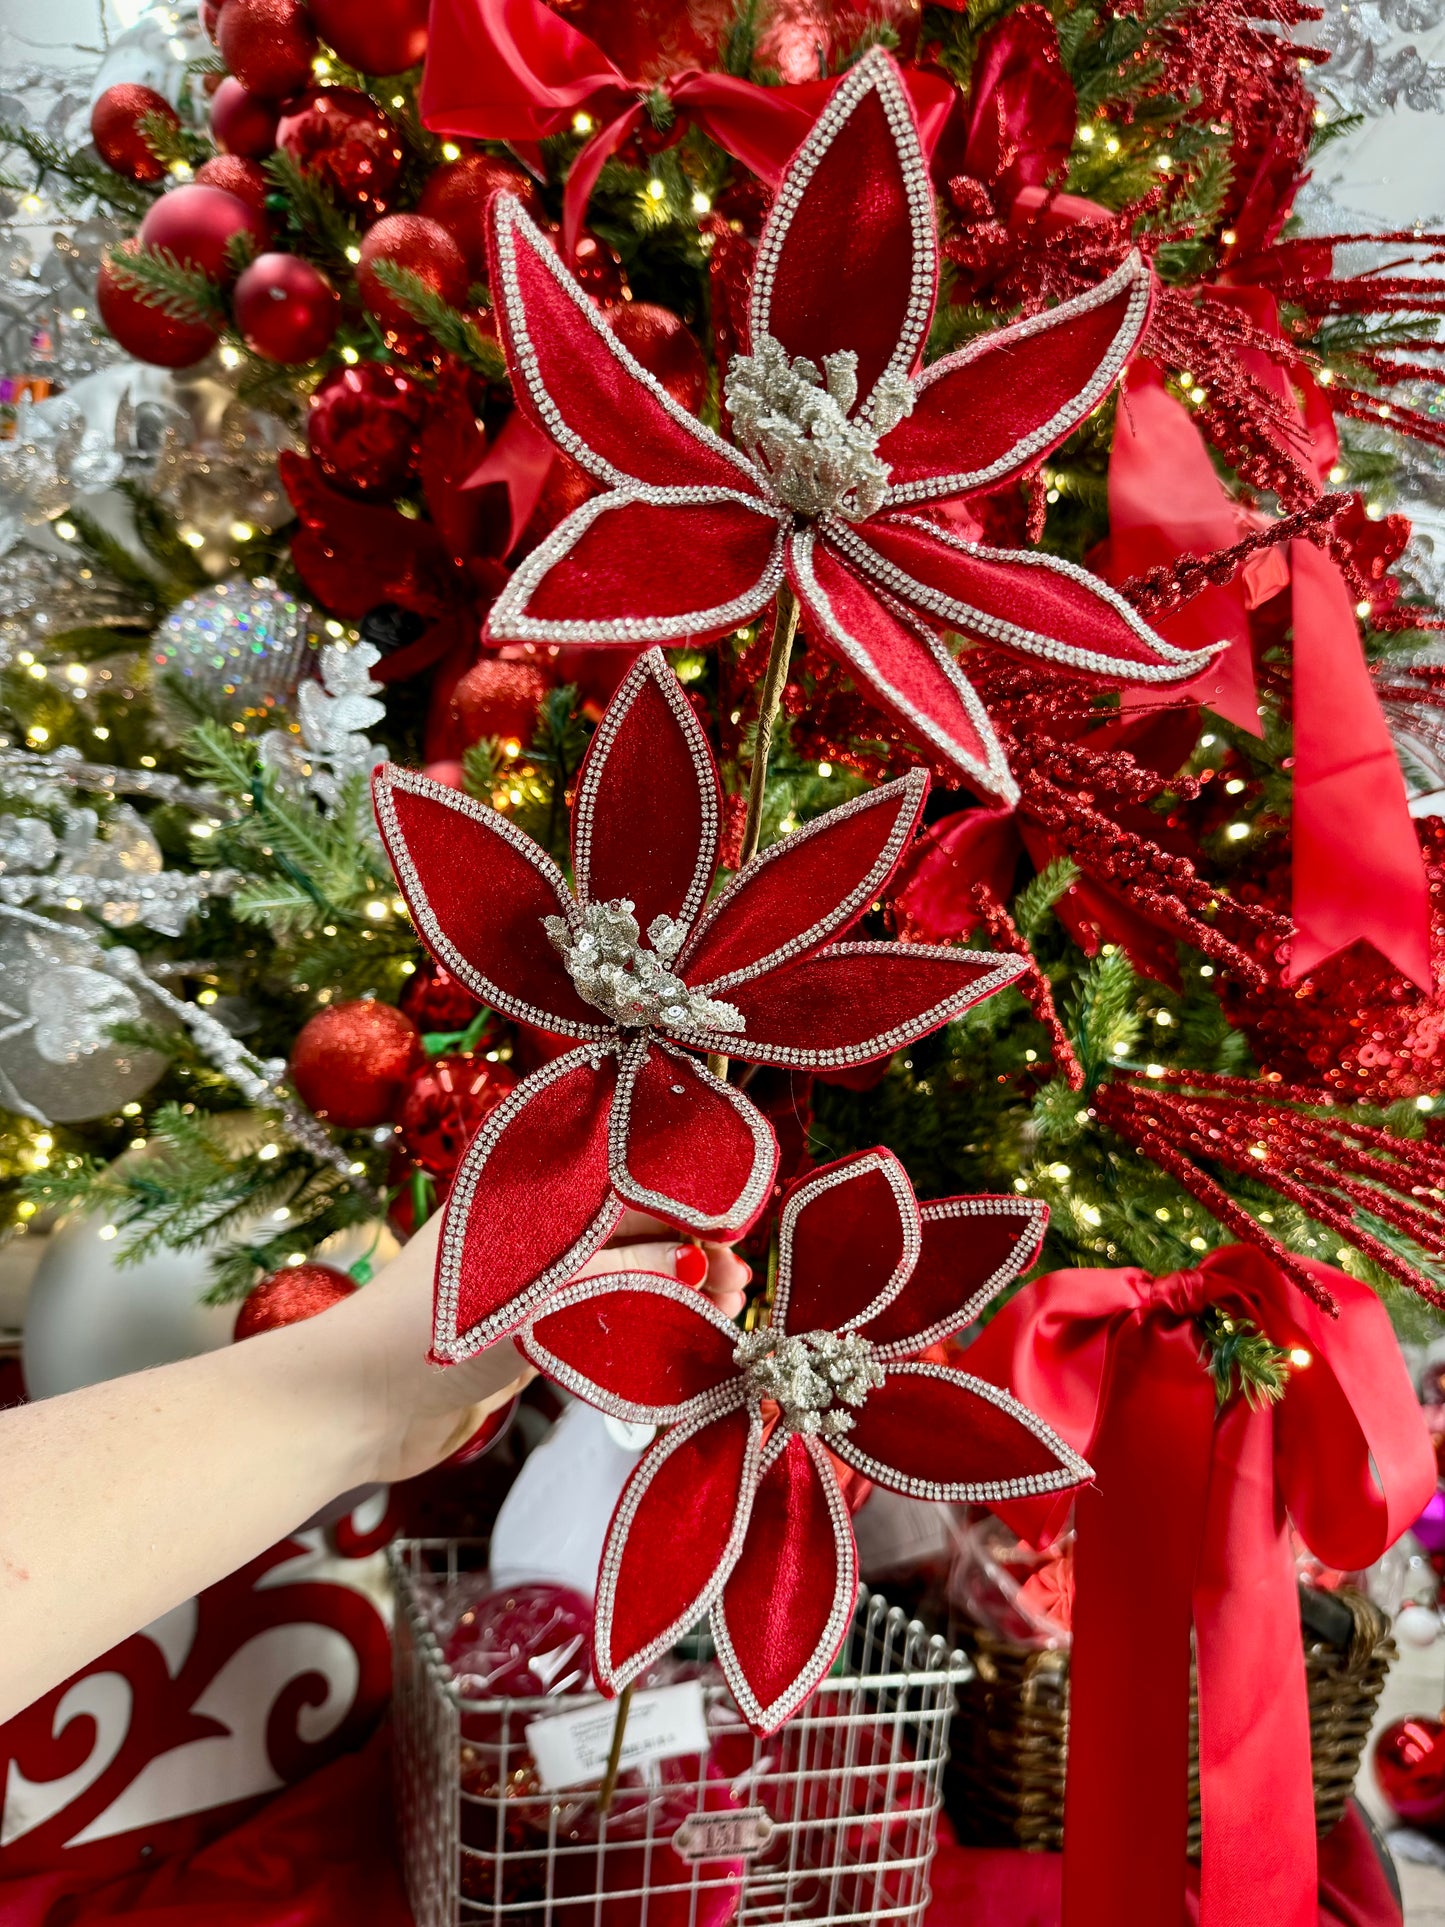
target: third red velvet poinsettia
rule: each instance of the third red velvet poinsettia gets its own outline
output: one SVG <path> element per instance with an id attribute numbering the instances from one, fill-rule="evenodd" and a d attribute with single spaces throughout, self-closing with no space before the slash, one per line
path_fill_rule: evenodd
<path id="1" fill-rule="evenodd" d="M 615 1692 L 636 1678 L 709 1610 L 719 1658 L 739 1708 L 757 1732 L 776 1730 L 826 1675 L 851 1619 L 857 1587 L 856 1550 L 833 1459 L 893 1490 L 923 1499 L 993 1502 L 1065 1489 L 1091 1477 L 1085 1462 L 1008 1392 L 918 1354 L 969 1322 L 1036 1258 L 1048 1213 L 1033 1199 L 985 1196 L 946 1199 L 920 1206 L 900 1162 L 878 1148 L 821 1169 L 790 1191 L 779 1213 L 777 1291 L 770 1324 L 744 1335 L 702 1296 L 667 1278 L 634 1272 L 580 1280 L 564 1288 L 525 1328 L 519 1343 L 540 1370 L 605 1413 L 668 1427 L 635 1469 L 613 1516 L 598 1578 L 594 1663 L 599 1683 Z"/>
<path id="2" fill-rule="evenodd" d="M 845 1068 L 890 1055 L 1017 977 L 1023 960 L 993 953 L 874 941 L 836 942 L 878 898 L 915 829 L 929 783 L 919 770 L 823 815 L 746 865 L 711 903 L 721 816 L 718 777 L 709 742 L 677 678 L 656 649 L 635 663 L 603 717 L 579 774 L 572 824 L 575 895 L 550 857 L 497 810 L 414 772 L 383 764 L 374 779 L 379 824 L 418 931 L 442 966 L 487 1006 L 579 1045 L 524 1080 L 485 1121 L 462 1162 L 447 1203 L 438 1268 L 433 1355 L 458 1361 L 512 1329 L 599 1247 L 629 1203 L 697 1234 L 734 1238 L 759 1216 L 772 1188 L 779 1154 L 771 1127 L 746 1096 L 707 1068 L 702 1053 L 807 1069 Z"/>
<path id="3" fill-rule="evenodd" d="M 913 112 L 895 63 L 876 49 L 846 74 L 787 169 L 758 248 L 747 352 L 733 358 L 724 385 L 733 442 L 702 426 L 628 353 L 515 198 L 500 194 L 490 206 L 492 290 L 519 406 L 601 487 L 520 564 L 488 618 L 495 641 L 639 645 L 715 638 L 761 614 L 786 583 L 800 601 L 809 637 L 839 657 L 860 689 L 903 724 L 932 757 L 1011 802 L 1015 789 L 982 703 L 940 637 L 945 631 L 1031 653 L 1062 667 L 1134 681 L 1171 682 L 1197 674 L 1212 652 L 1187 653 L 1158 636 L 1120 595 L 1074 564 L 1041 553 L 980 546 L 936 510 L 1022 477 L 1105 398 L 1143 332 L 1150 306 L 1151 273 L 1136 254 L 1088 293 L 984 337 L 919 371 L 935 303 L 937 243 L 931 188 Z"/>

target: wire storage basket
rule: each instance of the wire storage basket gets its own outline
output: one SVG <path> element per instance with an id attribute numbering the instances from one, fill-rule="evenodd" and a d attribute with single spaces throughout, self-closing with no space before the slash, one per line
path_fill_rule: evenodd
<path id="1" fill-rule="evenodd" d="M 707 1749 L 623 1773 L 608 1813 L 599 1813 L 596 1784 L 545 1791 L 526 1734 L 533 1721 L 594 1706 L 614 1710 L 595 1693 L 534 1700 L 472 1698 L 451 1679 L 435 1629 L 434 1605 L 459 1576 L 482 1565 L 482 1548 L 465 1542 L 414 1540 L 396 1543 L 389 1554 L 396 1591 L 395 1710 L 398 1797 L 407 1888 L 417 1927 L 807 1927 L 820 1922 L 884 1922 L 916 1927 L 925 1911 L 956 1686 L 969 1674 L 968 1660 L 877 1595 L 861 1589 L 852 1629 L 833 1671 L 797 1715 L 768 1740 L 757 1740 L 746 1728 L 706 1647 L 680 1669 L 698 1681 L 705 1711 Z"/>

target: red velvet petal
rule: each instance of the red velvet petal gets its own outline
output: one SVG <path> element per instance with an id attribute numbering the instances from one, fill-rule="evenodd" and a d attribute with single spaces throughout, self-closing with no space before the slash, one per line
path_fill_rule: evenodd
<path id="1" fill-rule="evenodd" d="M 491 203 L 488 218 L 491 266 L 490 284 L 517 399 L 552 440 L 596 479 L 616 486 L 630 479 L 656 487 L 711 486 L 759 493 L 754 467 L 669 396 L 660 383 L 629 354 L 515 198 L 501 193 Z"/>
<path id="2" fill-rule="evenodd" d="M 860 1330 L 888 1357 L 905 1358 L 970 1323 L 1007 1285 L 1029 1268 L 1037 1256 L 1048 1222 L 1048 1209 L 1036 1199 L 981 1195 L 936 1201 L 921 1208 L 921 1246 L 918 1261 L 902 1290 L 887 1304 L 860 1322 Z"/>
<path id="3" fill-rule="evenodd" d="M 597 1011 L 581 1000 L 544 928 L 544 917 L 568 914 L 573 905 L 559 870 L 545 852 L 498 813 L 462 793 L 410 770 L 384 763 L 372 779 L 377 817 L 401 890 L 419 934 L 444 968 L 490 1007 L 542 1029 L 574 1038 L 605 1038 L 612 1033 Z"/>
<path id="4" fill-rule="evenodd" d="M 771 1192 L 780 1153 L 771 1126 L 741 1091 L 713 1076 L 699 1060 L 645 1037 L 628 1048 L 620 1069 L 612 1126 L 612 1182 L 621 1197 L 638 1209 L 652 1212 L 687 1229 L 727 1238 L 740 1236 L 756 1220 Z"/>
<path id="5" fill-rule="evenodd" d="M 1039 552 L 982 547 L 915 516 L 870 520 L 865 538 L 850 528 L 834 530 L 833 538 L 849 563 L 874 583 L 878 591 L 921 613 L 925 619 L 976 638 L 1046 658 L 1062 668 L 1138 682 L 1173 683 L 1202 672 L 1216 651 L 1187 652 L 1159 636 L 1118 592 L 1075 564 Z"/>
<path id="6" fill-rule="evenodd" d="M 757 856 L 714 902 L 678 960 L 678 975 L 718 996 L 725 996 L 733 984 L 752 979 L 837 937 L 870 907 L 901 859 L 921 813 L 929 782 L 925 772 L 913 772 L 832 810 Z"/>
<path id="7" fill-rule="evenodd" d="M 890 599 L 887 603 L 826 544 L 802 530 L 791 543 L 789 576 L 803 604 L 805 626 L 810 636 L 839 657 L 862 693 L 902 724 L 923 748 L 955 767 L 970 783 L 1012 805 L 1019 795 L 983 705 L 951 656 L 933 634 Z"/>
<path id="8" fill-rule="evenodd" d="M 905 1284 L 920 1249 L 919 1209 L 907 1173 L 893 1153 L 878 1147 L 818 1169 L 790 1190 L 779 1214 L 777 1283 L 772 1323 L 785 1331 L 839 1330 L 858 1322 L 879 1299 L 895 1297 Z"/>
<path id="9" fill-rule="evenodd" d="M 572 840 L 578 899 L 585 904 L 629 899 L 644 934 L 659 914 L 690 924 L 704 905 L 716 866 L 720 813 L 719 782 L 708 739 L 678 680 L 659 650 L 650 651 L 635 663 L 615 693 L 583 761 L 573 813 Z"/>
<path id="10" fill-rule="evenodd" d="M 737 1384 L 736 1329 L 705 1295 L 668 1277 L 625 1271 L 582 1279 L 554 1293 L 516 1341 L 537 1368 L 591 1405 L 624 1419 L 663 1424 L 698 1414 L 697 1402 Z"/>
<path id="11" fill-rule="evenodd" d="M 608 1121 L 616 1083 L 616 1061 L 608 1052 L 594 1069 L 595 1046 L 555 1059 L 524 1080 L 484 1123 L 464 1157 L 448 1199 L 437 1266 L 433 1357 L 444 1363 L 465 1359 L 517 1326 L 556 1284 L 570 1276 L 605 1240 L 622 1211 L 608 1179 Z"/>
<path id="12" fill-rule="evenodd" d="M 917 380 L 914 409 L 881 442 L 878 455 L 892 467 L 889 505 L 917 502 L 993 487 L 1022 472 L 1058 446 L 1113 387 L 1147 323 L 1153 281 L 1147 264 L 1134 253 L 1098 288 L 1012 326 L 984 335 L 929 367 Z"/>
<path id="13" fill-rule="evenodd" d="M 647 500 L 619 491 L 588 498 L 521 562 L 490 610 L 487 627 L 492 640 L 638 647 L 642 643 L 700 641 L 719 635 L 756 616 L 774 596 L 783 579 L 784 535 L 775 511 L 763 503 L 753 508 L 735 494 L 701 503 L 663 495 Z"/>
<path id="14" fill-rule="evenodd" d="M 752 1506 L 757 1477 L 761 1427 L 756 1411 L 739 1407 L 722 1415 L 688 1419 L 664 1435 L 647 1453 L 628 1480 L 610 1524 L 599 1575 L 594 1640 L 594 1665 L 599 1685 L 615 1693 L 659 1657 L 707 1611 L 737 1558 Z"/>
<path id="15" fill-rule="evenodd" d="M 857 1560 L 849 1515 L 824 1449 L 794 1434 L 766 1454 L 772 1461 L 761 1477 L 742 1551 L 713 1612 L 712 1625 L 720 1663 L 741 1713 L 756 1733 L 769 1735 L 799 1708 L 826 1675 L 851 1623 L 857 1595 Z"/>
<path id="16" fill-rule="evenodd" d="M 836 946 L 733 990 L 729 999 L 745 1018 L 743 1035 L 709 1034 L 696 1040 L 699 1045 L 753 1062 L 818 1069 L 843 1068 L 883 1057 L 946 1023 L 1022 974 L 1023 960 L 1010 955 L 881 942 L 859 942 Z"/>
<path id="17" fill-rule="evenodd" d="M 990 1503 L 1067 1488 L 1090 1479 L 1090 1469 L 1052 1430 L 1005 1391 L 959 1371 L 927 1362 L 890 1365 L 883 1388 L 871 1392 L 854 1416 L 852 1430 L 829 1442 L 839 1458 L 878 1483 L 918 1499 Z"/>
<path id="18" fill-rule="evenodd" d="M 792 356 L 806 356 L 818 364 L 834 352 L 856 352 L 860 413 L 884 373 L 907 377 L 915 366 L 931 319 L 936 289 L 936 237 L 931 189 L 911 106 L 892 61 L 877 49 L 849 70 L 788 167 L 759 245 L 751 302 L 752 343 L 769 334 Z"/>

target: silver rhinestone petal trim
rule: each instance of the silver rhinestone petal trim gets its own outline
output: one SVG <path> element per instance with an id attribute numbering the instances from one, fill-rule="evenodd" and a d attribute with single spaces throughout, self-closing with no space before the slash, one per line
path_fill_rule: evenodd
<path id="1" fill-rule="evenodd" d="M 877 1170 L 885 1177 L 898 1209 L 903 1247 L 898 1264 L 886 1284 L 859 1314 L 837 1326 L 842 1331 L 858 1330 L 898 1297 L 917 1264 L 921 1249 L 920 1209 L 907 1173 L 894 1155 L 881 1149 L 849 1161 L 844 1167 L 808 1180 L 789 1196 L 779 1217 L 777 1266 L 772 1325 L 788 1330 L 788 1309 L 793 1286 L 794 1244 L 798 1217 L 827 1192 L 856 1181 Z"/>
<path id="2" fill-rule="evenodd" d="M 921 1225 L 962 1217 L 1016 1217 L 1021 1221 L 1018 1236 L 1011 1250 L 996 1268 L 957 1310 L 917 1333 L 887 1344 L 874 1345 L 879 1358 L 890 1363 L 907 1359 L 971 1323 L 1012 1282 L 1032 1263 L 1048 1225 L 1048 1207 L 1038 1200 L 1024 1197 L 978 1196 L 939 1200 L 921 1206 Z M 886 1306 L 880 1299 L 858 1323 L 862 1330 Z"/>
<path id="3" fill-rule="evenodd" d="M 715 1077 L 701 1062 L 654 1037 L 643 1036 L 631 1042 L 622 1052 L 609 1129 L 610 1180 L 620 1196 L 637 1209 L 647 1210 L 694 1231 L 741 1234 L 761 1212 L 772 1187 L 779 1155 L 772 1127 L 747 1097 L 734 1086 Z M 650 1051 L 658 1051 L 676 1064 L 678 1077 L 690 1077 L 714 1095 L 725 1097 L 752 1136 L 754 1155 L 749 1175 L 737 1199 L 723 1216 L 710 1215 L 632 1178 L 627 1162 L 632 1126 L 631 1110 L 636 1079 Z"/>

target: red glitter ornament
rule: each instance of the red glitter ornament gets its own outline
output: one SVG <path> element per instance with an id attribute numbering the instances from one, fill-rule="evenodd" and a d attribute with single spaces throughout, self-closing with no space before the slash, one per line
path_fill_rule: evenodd
<path id="1" fill-rule="evenodd" d="M 295 0 L 227 0 L 218 25 L 217 45 L 231 72 L 253 94 L 268 100 L 283 100 L 308 82 L 318 42 L 308 11 Z"/>
<path id="2" fill-rule="evenodd" d="M 383 212 L 400 175 L 404 157 L 403 143 L 394 122 L 365 94 L 347 87 L 312 88 L 289 104 L 277 127 L 276 142 L 309 178 L 313 178 L 347 208 L 375 215 Z"/>
<path id="3" fill-rule="evenodd" d="M 1373 1758 L 1375 1777 L 1387 1804 L 1401 1820 L 1415 1827 L 1433 1827 L 1445 1822 L 1445 1720 L 1416 1714 L 1390 1723 L 1379 1736 Z"/>
<path id="4" fill-rule="evenodd" d="M 295 1039 L 288 1071 L 297 1093 L 317 1115 L 344 1129 L 371 1128 L 393 1117 L 409 1077 L 423 1055 L 420 1036 L 410 1018 L 397 1008 L 371 1000 L 356 1000 L 322 1010 L 309 1019 Z"/>
<path id="5" fill-rule="evenodd" d="M 174 368 L 191 366 L 211 351 L 220 331 L 212 324 L 176 321 L 145 301 L 116 278 L 109 256 L 98 273 L 96 288 L 97 308 L 105 327 L 128 354 L 151 365 Z M 113 255 L 126 256 L 138 252 L 139 240 L 133 236 L 119 244 Z"/>
<path id="6" fill-rule="evenodd" d="M 530 177 L 514 164 L 488 153 L 469 154 L 436 170 L 428 179 L 416 211 L 446 227 L 462 250 L 473 280 L 485 280 L 487 269 L 484 217 L 486 206 L 496 192 L 505 190 L 517 196 L 534 216 L 541 218 L 541 200 Z"/>
<path id="7" fill-rule="evenodd" d="M 340 300 L 330 280 L 317 267 L 295 255 L 273 252 L 260 255 L 238 279 L 233 300 L 234 320 L 248 347 L 263 358 L 283 364 L 300 364 L 314 359 L 328 347 L 334 335 L 340 311 Z"/>
<path id="8" fill-rule="evenodd" d="M 461 678 L 452 695 L 453 710 L 469 744 L 493 737 L 524 749 L 535 733 L 540 705 L 553 680 L 537 662 L 489 657 L 478 661 Z"/>
<path id="9" fill-rule="evenodd" d="M 332 486 L 348 494 L 394 496 L 415 471 L 418 440 L 426 410 L 426 393 L 405 373 L 382 362 L 364 362 L 332 372 L 313 393 L 308 410 L 307 433 L 309 447 Z"/>
<path id="10" fill-rule="evenodd" d="M 264 1278 L 252 1291 L 238 1310 L 233 1337 L 237 1341 L 309 1319 L 354 1293 L 358 1287 L 349 1274 L 324 1263 L 312 1262 L 282 1269 Z"/>
<path id="11" fill-rule="evenodd" d="M 421 63 L 427 46 L 428 0 L 310 0 L 311 16 L 321 36 L 347 64 L 368 75 L 396 75 Z"/>
<path id="12" fill-rule="evenodd" d="M 142 247 L 166 251 L 184 265 L 197 270 L 214 283 L 229 286 L 238 272 L 236 246 L 248 242 L 253 254 L 264 248 L 268 239 L 268 224 L 252 205 L 219 186 L 197 182 L 176 188 L 163 196 L 149 209 L 137 234 Z"/>
<path id="13" fill-rule="evenodd" d="M 575 259 L 571 265 L 574 278 L 602 307 L 607 308 L 624 299 L 627 283 L 618 253 L 587 229 L 579 237 Z"/>
<path id="14" fill-rule="evenodd" d="M 237 154 L 225 153 L 210 157 L 195 170 L 195 183 L 225 190 L 260 213 L 265 213 L 268 193 L 266 178 L 256 163 Z"/>
<path id="15" fill-rule="evenodd" d="M 274 105 L 249 92 L 234 76 L 226 76 L 220 83 L 211 101 L 211 131 L 219 146 L 227 153 L 257 160 L 267 157 L 276 147 L 278 112 Z"/>
<path id="16" fill-rule="evenodd" d="M 166 172 L 165 164 L 158 159 L 144 137 L 140 124 L 147 116 L 159 116 L 170 128 L 179 129 L 179 117 L 169 102 L 155 90 L 138 83 L 123 82 L 106 89 L 93 105 L 90 124 L 91 138 L 102 160 L 114 172 L 139 183 L 160 180 Z"/>
<path id="17" fill-rule="evenodd" d="M 423 1032 L 448 1032 L 465 1030 L 482 1007 L 478 999 L 439 964 L 427 958 L 410 978 L 401 999 L 401 1007 Z"/>
<path id="18" fill-rule="evenodd" d="M 481 1123 L 520 1081 L 506 1064 L 488 1062 L 485 1057 L 457 1053 L 441 1056 L 419 1067 L 411 1076 L 398 1115 L 402 1144 L 409 1157 L 435 1177 L 450 1180 Z"/>
<path id="19" fill-rule="evenodd" d="M 707 392 L 708 368 L 698 342 L 686 323 L 674 312 L 653 303 L 624 302 L 609 311 L 608 320 L 613 331 L 638 362 L 657 379 L 671 397 L 690 412 L 699 414 Z"/>
<path id="20" fill-rule="evenodd" d="M 446 228 L 421 214 L 392 214 L 377 222 L 362 241 L 356 273 L 357 288 L 364 306 L 383 327 L 407 336 L 415 332 L 419 324 L 401 300 L 384 285 L 375 271 L 377 262 L 387 262 L 412 274 L 452 307 L 460 307 L 466 299 L 469 277 L 465 256 Z"/>

